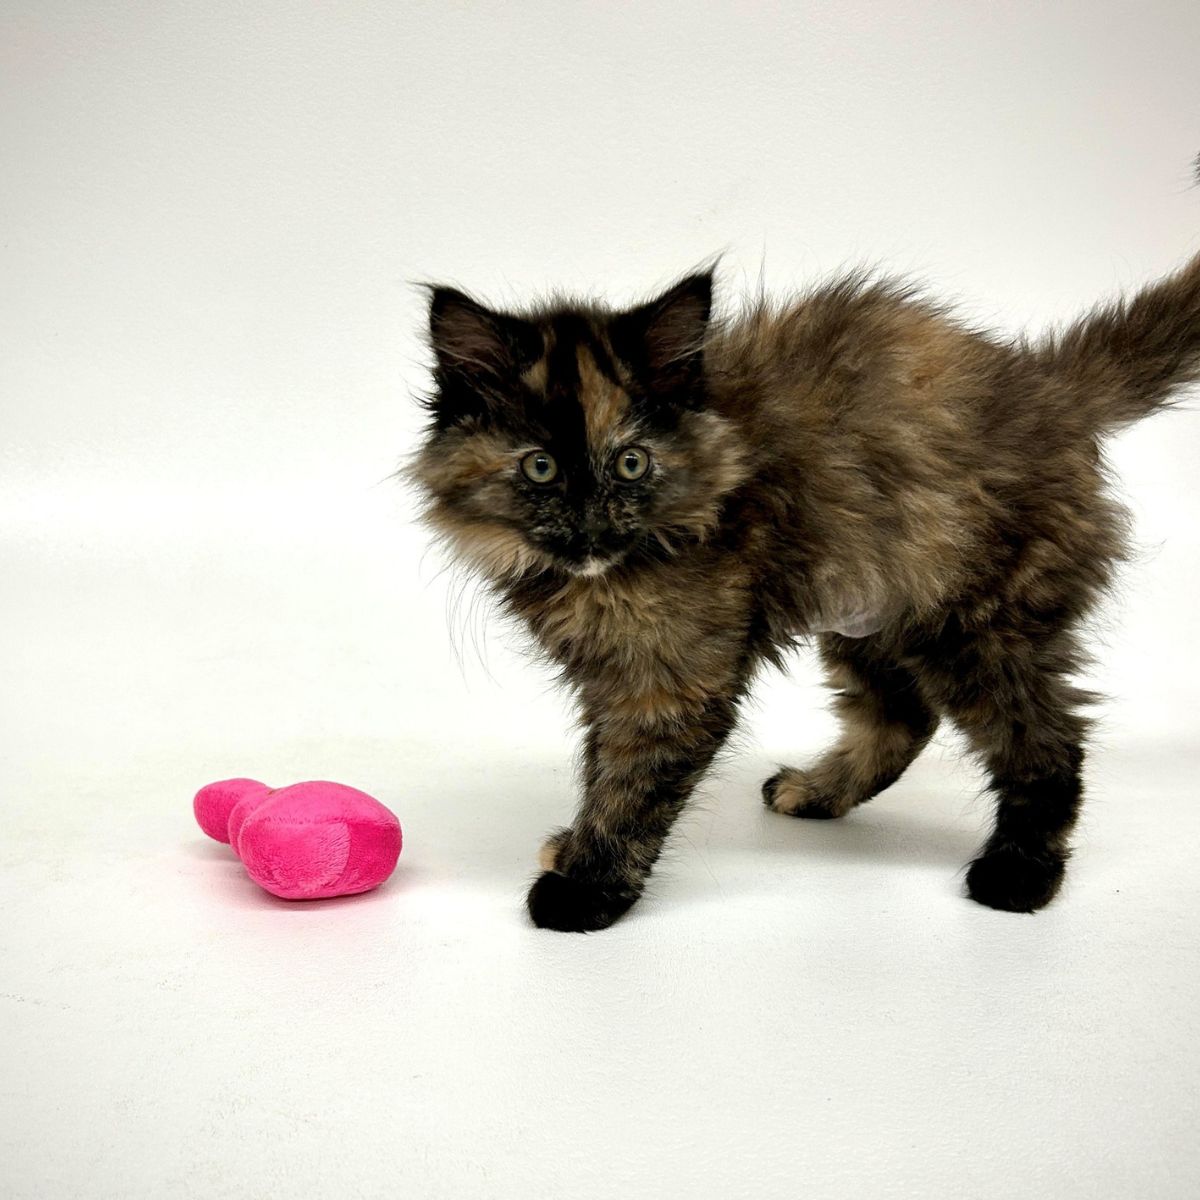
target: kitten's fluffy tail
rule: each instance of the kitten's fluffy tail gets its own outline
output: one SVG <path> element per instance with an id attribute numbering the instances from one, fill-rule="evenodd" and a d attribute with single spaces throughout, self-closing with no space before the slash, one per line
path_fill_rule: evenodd
<path id="1" fill-rule="evenodd" d="M 1120 428 L 1171 404 L 1177 390 L 1200 379 L 1200 254 L 1182 269 L 1129 298 L 1101 306 L 1039 348 L 1038 356 L 1044 369 L 1058 385 L 1068 387 L 1071 402 L 1086 412 L 1093 428 L 1101 432 Z"/>

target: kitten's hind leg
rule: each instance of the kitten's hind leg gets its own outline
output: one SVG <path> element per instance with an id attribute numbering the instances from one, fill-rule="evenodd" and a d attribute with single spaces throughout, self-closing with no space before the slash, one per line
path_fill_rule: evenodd
<path id="1" fill-rule="evenodd" d="M 853 639 L 830 634 L 820 640 L 820 653 L 830 671 L 831 681 L 840 686 L 837 704 L 843 727 L 838 743 L 809 769 L 784 767 L 763 784 L 763 802 L 774 811 L 791 816 L 824 819 L 840 817 L 894 783 L 926 744 L 937 726 L 937 717 L 920 694 L 915 676 L 904 668 L 871 652 L 870 639 Z"/>
<path id="2" fill-rule="evenodd" d="M 1072 634 L 1063 632 L 1041 645 L 1031 640 L 1023 647 L 1014 637 L 985 639 L 961 656 L 947 677 L 947 713 L 963 730 L 990 770 L 990 785 L 997 798 L 995 825 L 991 836 L 966 873 L 967 892 L 972 899 L 993 909 L 1032 913 L 1049 902 L 1060 888 L 1070 850 L 1068 839 L 1082 802 L 1081 769 L 1087 720 L 1078 710 L 1089 698 L 1068 681 L 1079 657 Z"/>

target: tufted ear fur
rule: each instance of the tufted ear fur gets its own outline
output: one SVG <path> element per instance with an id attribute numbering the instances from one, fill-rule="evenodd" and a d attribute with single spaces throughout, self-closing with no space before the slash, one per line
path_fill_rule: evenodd
<path id="1" fill-rule="evenodd" d="M 527 321 L 490 310 L 460 291 L 447 287 L 437 287 L 432 290 L 430 306 L 430 339 L 440 366 L 445 369 L 467 371 L 486 370 L 504 373 L 506 369 L 526 365 L 541 354 L 541 339 L 537 328 Z"/>
<path id="2" fill-rule="evenodd" d="M 652 301 L 615 317 L 609 327 L 614 349 L 658 393 L 671 393 L 687 389 L 698 380 L 702 363 L 702 353 L 711 310 L 713 278 L 710 271 L 689 276 Z"/>
<path id="3" fill-rule="evenodd" d="M 438 388 L 431 406 L 442 428 L 470 417 L 486 417 L 489 397 L 495 397 L 497 385 L 513 377 L 541 356 L 543 345 L 539 328 L 527 321 L 491 310 L 453 287 L 432 288 L 429 313 L 430 341 L 436 357 L 435 380 Z"/>

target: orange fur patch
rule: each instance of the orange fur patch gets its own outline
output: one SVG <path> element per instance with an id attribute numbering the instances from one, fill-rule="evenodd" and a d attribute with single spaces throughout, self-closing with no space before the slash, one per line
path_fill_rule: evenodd
<path id="1" fill-rule="evenodd" d="M 602 374 L 591 355 L 581 344 L 576 353 L 579 376 L 579 400 L 584 412 L 588 441 L 595 448 L 600 449 L 614 442 L 617 427 L 629 410 L 629 398 L 625 390 Z"/>

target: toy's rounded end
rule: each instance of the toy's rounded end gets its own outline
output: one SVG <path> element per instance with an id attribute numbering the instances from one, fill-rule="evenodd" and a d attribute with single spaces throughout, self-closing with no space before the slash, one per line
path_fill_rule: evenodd
<path id="1" fill-rule="evenodd" d="M 235 847 L 252 878 L 266 890 L 282 898 L 292 900 L 321 899 L 367 891 L 381 885 L 393 872 L 402 848 L 402 832 L 396 815 L 374 798 L 354 788 L 327 781 L 310 781 L 275 790 L 239 823 L 240 808 L 229 821 Z"/>
<path id="2" fill-rule="evenodd" d="M 236 778 L 207 784 L 196 793 L 193 804 L 196 819 L 202 830 L 209 836 L 220 842 L 227 843 L 231 842 L 230 816 L 236 806 L 248 799 L 258 800 L 265 797 L 271 790 L 267 785 L 255 780 L 243 778 Z"/>

